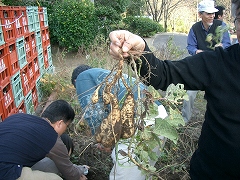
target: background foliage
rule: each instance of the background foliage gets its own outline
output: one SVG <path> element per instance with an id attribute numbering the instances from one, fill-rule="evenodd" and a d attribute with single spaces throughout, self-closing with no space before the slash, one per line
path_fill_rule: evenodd
<path id="1" fill-rule="evenodd" d="M 125 24 L 125 29 L 126 29 L 143 37 L 150 37 L 154 35 L 159 32 L 163 32 L 163 28 L 159 23 L 155 22 L 152 20 L 146 17 L 137 17 L 129 16 L 122 20 Z"/>
<path id="2" fill-rule="evenodd" d="M 97 36 L 103 36 L 107 40 L 109 32 L 116 29 L 127 28 L 130 30 L 132 30 L 142 36 L 151 36 L 158 32 L 163 30 L 159 24 L 150 19 L 144 18 L 135 18 L 133 22 L 128 20 L 122 21 L 123 17 L 124 19 L 128 8 L 128 14 L 141 14 L 137 8 L 132 8 L 135 5 L 142 6 L 143 2 L 139 2 L 135 1 L 135 3 L 129 0 L 119 0 L 107 1 L 97 0 L 94 4 L 89 0 L 47 0 L 49 1 L 43 0 L 34 1 L 30 0 L 2 0 L 6 5 L 19 6 L 40 6 L 47 7 L 49 25 L 50 33 L 51 44 L 58 44 L 59 47 L 67 49 L 67 51 L 77 51 L 81 50 L 83 52 L 88 51 L 90 46 L 95 40 Z"/>
<path id="3" fill-rule="evenodd" d="M 81 2 L 65 1 L 61 3 L 55 3 L 53 7 L 54 11 L 49 16 L 49 24 L 51 24 L 50 32 L 53 34 L 51 35 L 55 37 L 61 47 L 66 47 L 70 50 L 75 50 L 82 46 L 88 48 L 95 38 L 97 34 L 98 30 L 98 25 L 95 13 L 94 4 L 89 1 Z"/>

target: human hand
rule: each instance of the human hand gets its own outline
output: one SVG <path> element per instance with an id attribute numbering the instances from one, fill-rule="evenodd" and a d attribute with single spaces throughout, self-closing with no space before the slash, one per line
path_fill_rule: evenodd
<path id="1" fill-rule="evenodd" d="M 132 50 L 134 51 L 130 53 L 134 54 L 132 55 L 140 55 L 143 51 L 145 47 L 145 43 L 143 39 L 141 37 L 130 32 L 125 30 L 115 30 L 117 31 L 113 31 L 109 34 L 110 42 L 111 40 L 110 49 L 110 54 L 116 59 L 120 59 L 123 57 L 125 58 L 129 56 L 129 51 Z"/>
<path id="2" fill-rule="evenodd" d="M 90 167 L 86 165 L 78 165 L 78 168 L 82 171 L 84 175 L 87 175 L 88 173 L 88 171 Z"/>
<path id="3" fill-rule="evenodd" d="M 219 47 L 219 46 L 223 47 L 223 44 L 221 43 L 216 44 L 214 47 Z"/>
<path id="4" fill-rule="evenodd" d="M 85 175 L 81 175 L 79 180 L 87 180 L 87 177 Z"/>
<path id="5" fill-rule="evenodd" d="M 196 52 L 196 54 L 203 52 L 203 50 L 199 50 L 199 48 Z"/>

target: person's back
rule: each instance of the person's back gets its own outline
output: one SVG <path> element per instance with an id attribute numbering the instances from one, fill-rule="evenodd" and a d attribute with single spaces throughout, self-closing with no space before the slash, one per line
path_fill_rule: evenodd
<path id="1" fill-rule="evenodd" d="M 49 172 L 61 175 L 61 174 L 56 166 L 56 165 L 50 158 L 46 157 L 44 158 L 35 164 L 30 168 L 33 170 L 37 170 L 45 172 Z M 66 147 L 68 151 L 68 153 L 69 157 L 72 153 L 74 149 L 74 147 L 73 142 L 71 138 L 68 134 L 65 133 L 60 136 L 60 137 L 61 138 L 57 140 L 57 141 L 61 141 L 59 140 L 61 139 L 64 144 Z"/>
<path id="2" fill-rule="evenodd" d="M 57 139 L 58 135 L 56 131 L 50 126 L 48 122 L 39 117 L 22 113 L 20 113 L 8 117 L 4 121 L 0 123 L 0 150 L 0 178 L 5 180 L 10 179 L 16 179 L 20 176 L 23 166 L 31 167 L 35 163 L 44 157 L 51 149 L 54 145 Z"/>
<path id="3" fill-rule="evenodd" d="M 66 130 L 68 124 L 70 124 L 73 120 L 75 115 L 74 111 L 70 105 L 66 101 L 62 100 L 56 100 L 49 105 L 42 114 L 40 118 L 36 116 L 22 113 L 15 114 L 8 117 L 2 122 L 0 124 L 0 150 L 0 180 L 10 180 L 24 177 L 29 176 L 25 173 L 31 173 L 30 168 L 33 165 L 37 162 L 45 157 L 55 145 L 58 137 L 60 135 Z M 55 177 L 58 177 L 61 179 L 57 174 Z M 25 172 L 26 168 L 28 168 Z"/>

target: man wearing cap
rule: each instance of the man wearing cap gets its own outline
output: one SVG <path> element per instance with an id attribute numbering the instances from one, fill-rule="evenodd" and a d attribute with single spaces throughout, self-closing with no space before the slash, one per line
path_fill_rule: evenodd
<path id="1" fill-rule="evenodd" d="M 212 50 L 209 43 L 206 40 L 207 35 L 211 33 L 212 34 L 214 35 L 217 27 L 220 26 L 226 26 L 226 24 L 222 21 L 215 19 L 214 20 L 215 14 L 215 12 L 219 12 L 217 11 L 219 10 L 214 7 L 214 1 L 208 0 L 204 0 L 206 1 L 201 1 L 198 6 L 198 14 L 201 19 L 201 21 L 195 23 L 191 28 L 188 35 L 187 42 L 187 49 L 190 55 L 194 55 L 204 51 Z M 189 97 L 189 101 L 184 101 L 183 104 L 182 114 L 185 121 L 187 123 L 190 119 L 192 114 L 192 110 L 194 105 L 194 101 L 196 97 L 198 91 L 187 91 L 187 93 Z M 221 46 L 225 48 L 229 47 L 231 44 L 231 40 L 228 31 L 227 31 L 223 33 L 223 35 L 221 43 L 217 44 L 217 42 L 213 42 L 212 47 L 217 46 Z"/>
<path id="2" fill-rule="evenodd" d="M 198 12 L 199 16 L 202 20 L 196 23 L 192 26 L 188 35 L 187 44 L 187 49 L 190 55 L 198 54 L 199 53 L 206 50 L 213 50 L 208 46 L 210 45 L 206 40 L 207 35 L 211 33 L 215 35 L 215 31 L 218 26 L 223 26 L 227 25 L 223 22 L 218 20 L 214 20 L 215 14 L 215 12 L 219 12 L 217 11 L 219 10 L 214 7 L 214 1 L 201 1 L 198 6 Z M 231 45 L 231 43 L 229 35 L 227 31 L 223 33 L 223 37 L 221 43 L 222 48 L 226 48 Z M 213 42 L 213 46 L 215 46 L 217 42 Z"/>

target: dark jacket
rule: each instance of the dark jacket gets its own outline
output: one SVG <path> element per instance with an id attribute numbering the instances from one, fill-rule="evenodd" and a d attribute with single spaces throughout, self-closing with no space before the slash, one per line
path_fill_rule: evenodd
<path id="1" fill-rule="evenodd" d="M 240 179 L 240 168 L 239 164 L 240 160 L 240 94 L 239 96 L 240 88 L 239 78 L 240 76 L 240 47 L 238 43 L 223 50 L 221 47 L 216 48 L 215 51 L 209 51 L 200 53 L 193 56 L 186 57 L 185 59 L 177 61 L 159 60 L 151 53 L 145 54 L 145 58 L 141 58 L 143 63 L 141 70 L 141 75 L 143 76 L 148 73 L 148 65 L 145 59 L 146 58 L 151 65 L 151 76 L 148 80 L 148 84 L 150 84 L 157 89 L 165 90 L 169 84 L 173 83 L 175 84 L 180 83 L 184 84 L 186 89 L 191 90 L 201 90 L 205 91 L 207 102 L 207 109 L 205 115 L 205 120 L 203 124 L 201 134 L 199 140 L 199 147 L 193 155 L 190 166 L 190 174 L 192 179 L 206 179 L 229 180 Z M 150 51 L 147 46 L 144 51 Z"/>
<path id="2" fill-rule="evenodd" d="M 18 113 L 10 116 L 0 123 L 0 180 L 11 180 L 16 179 L 21 176 L 22 166 L 30 167 L 37 162 L 45 157 L 49 152 L 52 148 L 56 142 L 58 135 L 51 125 L 45 120 L 39 117 L 27 114 L 22 113 Z"/>
<path id="3" fill-rule="evenodd" d="M 202 26 L 202 21 L 200 21 L 196 23 L 192 26 L 192 28 L 197 40 L 198 49 L 205 50 L 213 50 L 209 47 L 210 45 L 210 43 L 206 41 L 207 34 L 206 33 L 203 29 Z M 214 20 L 213 23 L 210 28 L 208 32 L 208 34 L 213 34 L 213 36 L 216 36 L 216 31 L 217 27 L 222 25 L 222 21 L 218 20 Z M 214 47 L 216 44 L 215 40 L 214 42 L 213 40 L 213 44 L 210 46 Z"/>

